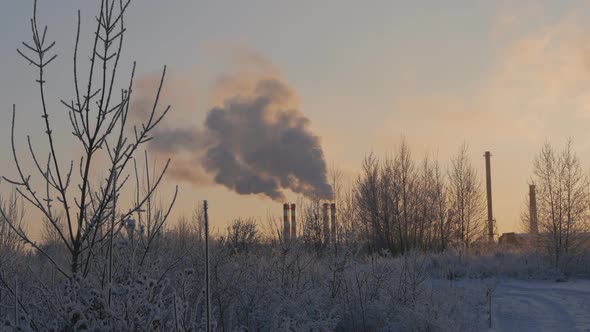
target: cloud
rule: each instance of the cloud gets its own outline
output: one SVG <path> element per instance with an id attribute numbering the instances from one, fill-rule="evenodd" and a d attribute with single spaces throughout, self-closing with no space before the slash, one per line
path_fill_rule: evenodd
<path id="1" fill-rule="evenodd" d="M 442 92 L 416 91 L 396 97 L 395 112 L 377 131 L 377 138 L 381 145 L 390 144 L 392 131 L 398 136 L 404 134 L 413 147 L 417 145 L 419 152 L 430 152 L 433 148 L 442 155 L 451 155 L 464 140 L 476 151 L 492 150 L 494 173 L 496 210 L 502 223 L 518 221 L 522 195 L 526 194 L 526 182 L 530 177 L 532 158 L 546 139 L 560 142 L 568 136 L 574 137 L 578 148 L 585 152 L 590 148 L 590 137 L 587 133 L 587 125 L 590 114 L 590 41 L 588 37 L 588 24 L 575 14 L 565 16 L 553 23 L 531 26 L 525 17 L 509 16 L 502 18 L 499 25 L 494 27 L 492 33 L 501 33 L 510 38 L 493 38 L 494 48 L 493 61 L 482 73 L 475 86 L 467 86 L 460 92 L 446 93 Z"/>

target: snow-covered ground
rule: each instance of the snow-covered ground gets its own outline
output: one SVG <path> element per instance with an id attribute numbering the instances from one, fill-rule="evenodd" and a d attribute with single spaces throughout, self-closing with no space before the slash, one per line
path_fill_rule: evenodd
<path id="1" fill-rule="evenodd" d="M 527 281 L 505 280 L 499 283 L 495 292 L 493 308 L 493 330 L 498 331 L 590 331 L 590 281 L 571 281 L 559 283 L 548 281 Z"/>

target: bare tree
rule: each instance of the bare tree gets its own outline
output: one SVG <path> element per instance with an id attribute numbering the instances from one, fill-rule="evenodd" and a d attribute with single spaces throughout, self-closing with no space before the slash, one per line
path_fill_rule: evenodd
<path id="1" fill-rule="evenodd" d="M 411 246 L 425 250 L 438 248 L 444 250 L 450 237 L 449 232 L 449 225 L 447 215 L 447 188 L 446 179 L 442 172 L 438 160 L 433 160 L 426 156 L 423 160 L 417 174 L 417 178 L 412 201 L 414 222 L 413 223 L 413 237 L 415 243 Z"/>
<path id="2" fill-rule="evenodd" d="M 356 217 L 357 211 L 357 205 L 355 201 L 354 190 L 354 186 L 350 185 L 343 191 L 343 193 L 337 204 L 337 219 L 341 234 L 340 239 L 345 243 L 350 244 L 358 242 L 364 236 L 362 231 L 363 227 Z"/>
<path id="3" fill-rule="evenodd" d="M 345 199 L 345 195 L 343 185 L 344 176 L 342 171 L 333 165 L 329 170 L 329 181 L 332 188 L 333 194 L 332 202 L 334 203 L 337 208 L 336 213 L 336 219 L 333 224 L 335 227 L 335 229 L 331 229 L 331 240 L 335 243 L 339 243 L 343 230 L 342 223 L 340 219 L 342 215 L 341 211 L 344 206 Z"/>
<path id="4" fill-rule="evenodd" d="M 380 171 L 379 160 L 373 154 L 369 154 L 363 161 L 361 174 L 357 177 L 354 193 L 354 199 L 357 206 L 356 215 L 363 228 L 362 232 L 368 243 L 369 251 L 373 251 L 385 245 L 385 239 L 379 212 L 379 203 Z"/>
<path id="5" fill-rule="evenodd" d="M 416 245 L 420 248 L 424 250 L 432 247 L 433 230 L 436 219 L 436 198 L 435 173 L 434 164 L 427 155 L 423 160 L 423 161 L 418 171 L 418 178 L 415 198 L 416 212 L 416 223 L 413 236 L 416 240 Z"/>
<path id="6" fill-rule="evenodd" d="M 415 240 L 414 236 L 413 213 L 413 205 L 415 202 L 413 195 L 415 194 L 417 179 L 416 181 L 415 165 L 408 145 L 404 138 L 400 144 L 399 151 L 394 163 L 394 197 L 399 197 L 395 203 L 395 210 L 398 211 L 398 235 L 400 248 L 402 254 L 412 248 Z"/>
<path id="7" fill-rule="evenodd" d="M 588 177 L 582 170 L 579 159 L 573 149 L 573 141 L 569 138 L 562 151 L 556 152 L 549 143 L 545 143 L 540 152 L 534 160 L 534 173 L 538 190 L 537 201 L 538 220 L 541 231 L 547 235 L 543 237 L 546 241 L 546 246 L 550 255 L 552 264 L 556 267 L 566 268 L 573 257 L 579 254 L 582 245 L 586 239 L 589 221 L 589 206 Z"/>
<path id="8" fill-rule="evenodd" d="M 13 192 L 7 200 L 0 195 L 0 208 L 6 212 L 0 218 L 0 279 L 6 280 L 6 274 L 14 271 L 16 267 L 18 258 L 24 253 L 21 239 L 10 225 L 15 225 L 21 229 L 25 226 L 24 218 L 25 212 L 22 202 L 16 192 Z M 5 295 L 0 288 L 0 307 L 3 306 L 3 299 Z"/>
<path id="9" fill-rule="evenodd" d="M 438 239 L 437 244 L 433 245 L 436 247 L 438 246 L 439 250 L 443 251 L 447 248 L 451 235 L 451 224 L 448 215 L 448 199 L 446 179 L 437 160 L 435 161 L 433 167 L 433 175 L 431 193 L 432 197 L 436 222 L 435 228 L 433 232 Z"/>
<path id="10" fill-rule="evenodd" d="M 450 206 L 453 211 L 454 221 L 454 230 L 461 245 L 468 247 L 483 234 L 485 201 L 481 185 L 481 181 L 469 158 L 467 145 L 463 144 L 458 153 L 452 160 L 451 168 L 449 171 L 449 202 Z"/>
<path id="11" fill-rule="evenodd" d="M 308 245 L 313 247 L 318 255 L 326 245 L 325 239 L 326 235 L 324 232 L 320 198 L 316 199 L 309 199 L 300 204 L 303 208 L 303 214 L 301 219 L 301 225 L 303 229 L 303 242 Z"/>
<path id="12" fill-rule="evenodd" d="M 395 254 L 401 254 L 417 248 L 425 250 L 446 248 L 453 236 L 448 216 L 449 198 L 447 180 L 438 162 L 426 156 L 418 166 L 413 160 L 408 144 L 402 139 L 396 156 L 379 160 L 372 154 L 366 157 L 363 163 L 363 169 L 355 184 L 353 199 L 354 209 L 358 221 L 368 242 L 370 252 L 386 249 Z M 471 182 L 475 181 L 474 174 L 469 174 Z"/>
<path id="13" fill-rule="evenodd" d="M 44 185 L 36 188 L 31 174 L 27 173 L 16 151 L 16 108 L 13 106 L 12 129 L 11 137 L 14 161 L 18 173 L 16 179 L 3 178 L 17 187 L 17 191 L 24 200 L 41 212 L 44 221 L 52 227 L 69 253 L 70 259 L 70 271 L 59 264 L 34 241 L 29 238 L 23 228 L 15 224 L 10 224 L 22 240 L 52 261 L 63 275 L 68 277 L 83 270 L 86 275 L 93 259 L 109 242 L 111 249 L 107 251 L 112 256 L 112 241 L 114 234 L 120 231 L 125 221 L 135 213 L 142 210 L 160 183 L 168 166 L 169 160 L 147 186 L 144 192 L 125 208 L 120 198 L 123 189 L 130 180 L 129 168 L 137 151 L 152 138 L 150 134 L 168 111 L 169 106 L 160 111 L 158 106 L 165 75 L 165 66 L 152 107 L 144 123 L 132 127 L 128 121 L 130 102 L 132 97 L 135 68 L 134 63 L 128 81 L 124 86 L 120 84 L 117 76 L 126 33 L 124 17 L 130 1 L 101 0 L 89 55 L 90 61 L 85 79 L 79 69 L 80 15 L 79 10 L 75 44 L 73 52 L 73 98 L 60 100 L 69 118 L 74 141 L 82 151 L 78 158 L 65 162 L 53 134 L 55 122 L 50 116 L 52 112 L 48 101 L 46 69 L 58 55 L 52 52 L 56 42 L 49 40 L 47 27 L 39 27 L 37 11 L 37 1 L 35 1 L 31 23 L 32 41 L 23 43 L 24 49 L 18 49 L 18 54 L 36 69 L 35 81 L 39 88 L 40 106 L 48 152 L 47 163 L 43 162 L 31 137 L 27 136 L 28 149 L 38 177 Z M 103 168 L 97 163 L 101 158 L 108 160 L 108 166 Z M 100 174 L 102 168 L 107 174 L 93 181 L 94 174 Z M 7 212 L 0 208 L 1 215 L 6 218 Z M 63 217 L 63 228 L 59 220 L 60 213 Z"/>
<path id="14" fill-rule="evenodd" d="M 22 248 L 22 242 L 17 232 L 16 233 L 10 225 L 15 225 L 20 229 L 24 228 L 25 224 L 24 220 L 25 212 L 24 206 L 22 201 L 16 192 L 12 192 L 8 199 L 0 196 L 0 207 L 5 213 L 0 218 L 0 267 L 3 267 L 3 263 L 11 254 L 19 252 Z"/>
<path id="15" fill-rule="evenodd" d="M 245 219 L 239 218 L 234 220 L 233 220 L 227 229 L 227 235 L 225 239 L 225 243 L 230 247 L 233 252 L 247 252 L 258 240 L 258 235 L 257 224 L 255 219 L 251 218 Z"/>

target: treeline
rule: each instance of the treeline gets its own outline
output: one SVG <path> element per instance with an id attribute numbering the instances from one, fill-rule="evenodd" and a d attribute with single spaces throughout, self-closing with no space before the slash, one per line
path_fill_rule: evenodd
<path id="1" fill-rule="evenodd" d="M 403 254 L 414 249 L 429 251 L 443 251 L 450 247 L 461 247 L 468 248 L 483 238 L 485 223 L 485 198 L 480 177 L 469 156 L 469 152 L 466 144 L 462 145 L 456 155 L 451 158 L 448 168 L 444 168 L 438 160 L 427 157 L 419 161 L 415 160 L 406 141 L 402 140 L 395 155 L 381 158 L 372 153 L 365 157 L 359 175 L 349 189 L 343 189 L 341 173 L 332 169 L 331 177 L 338 209 L 338 232 L 337 240 L 341 243 L 364 242 L 369 253 L 386 250 L 395 255 Z M 302 233 L 304 241 L 316 247 L 321 247 L 323 238 L 321 224 L 320 203 L 311 201 L 304 204 Z"/>
<path id="2" fill-rule="evenodd" d="M 452 158 L 449 168 L 445 171 L 437 161 L 426 157 L 420 162 L 415 161 L 406 142 L 402 140 L 396 156 L 379 159 L 373 155 L 366 157 L 363 163 L 361 174 L 356 181 L 353 191 L 353 200 L 356 205 L 354 211 L 371 251 L 387 249 L 396 254 L 402 254 L 415 248 L 441 251 L 453 244 L 468 247 L 482 236 L 484 224 L 484 211 L 485 203 L 480 178 L 470 159 L 466 145 L 462 146 L 456 156 Z"/>
<path id="3" fill-rule="evenodd" d="M 387 251 L 395 255 L 403 254 L 414 249 L 437 252 L 452 248 L 470 248 L 476 243 L 487 243 L 486 199 L 483 182 L 478 170 L 484 168 L 483 157 L 480 166 L 475 166 L 470 157 L 467 145 L 463 144 L 444 168 L 438 160 L 426 156 L 421 161 L 414 158 L 406 141 L 402 140 L 393 156 L 379 157 L 371 153 L 364 158 L 358 177 L 348 189 L 343 188 L 341 174 L 333 170 L 331 176 L 338 208 L 338 242 L 343 243 L 363 243 L 369 253 Z M 529 197 L 525 200 L 521 217 L 522 227 L 526 234 L 521 237 L 520 245 L 545 255 L 553 267 L 565 270 L 590 246 L 590 174 L 584 167 L 574 149 L 572 140 L 568 139 L 562 149 L 557 149 L 547 142 L 542 147 L 532 162 L 531 184 L 536 188 L 536 212 L 531 212 Z M 320 204 L 313 200 L 304 205 L 303 238 L 305 242 L 319 249 L 326 245 L 322 234 Z M 530 213 L 534 214 L 538 230 L 530 231 Z"/>

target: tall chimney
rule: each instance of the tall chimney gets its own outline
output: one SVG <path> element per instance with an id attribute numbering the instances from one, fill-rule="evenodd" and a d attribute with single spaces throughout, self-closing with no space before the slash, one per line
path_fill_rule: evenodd
<path id="1" fill-rule="evenodd" d="M 529 214 L 529 233 L 532 234 L 538 234 L 538 220 L 536 200 L 536 187 L 534 184 L 530 184 L 532 185 L 529 185 L 529 196 L 530 200 L 529 209 L 530 207 Z"/>
<path id="2" fill-rule="evenodd" d="M 324 202 L 323 207 L 323 227 L 324 237 L 324 241 L 326 244 L 329 243 L 330 236 L 329 221 L 328 210 L 329 204 Z"/>
<path id="3" fill-rule="evenodd" d="M 291 204 L 291 239 L 294 240 L 297 238 L 296 216 L 296 206 L 295 204 Z"/>
<path id="4" fill-rule="evenodd" d="M 286 242 L 290 240 L 290 234 L 289 215 L 289 204 L 287 203 L 286 202 L 283 206 L 284 216 L 284 220 L 283 237 L 283 241 Z"/>
<path id="5" fill-rule="evenodd" d="M 491 243 L 494 239 L 494 222 L 492 210 L 492 194 L 491 173 L 491 169 L 490 160 L 491 154 L 488 150 L 484 153 L 486 165 L 486 179 L 487 199 L 488 221 L 488 236 Z"/>
<path id="6" fill-rule="evenodd" d="M 336 207 L 335 203 L 331 203 L 330 207 L 331 211 L 331 240 L 334 244 L 336 241 L 336 235 L 337 237 L 336 230 L 337 230 L 336 225 Z"/>

